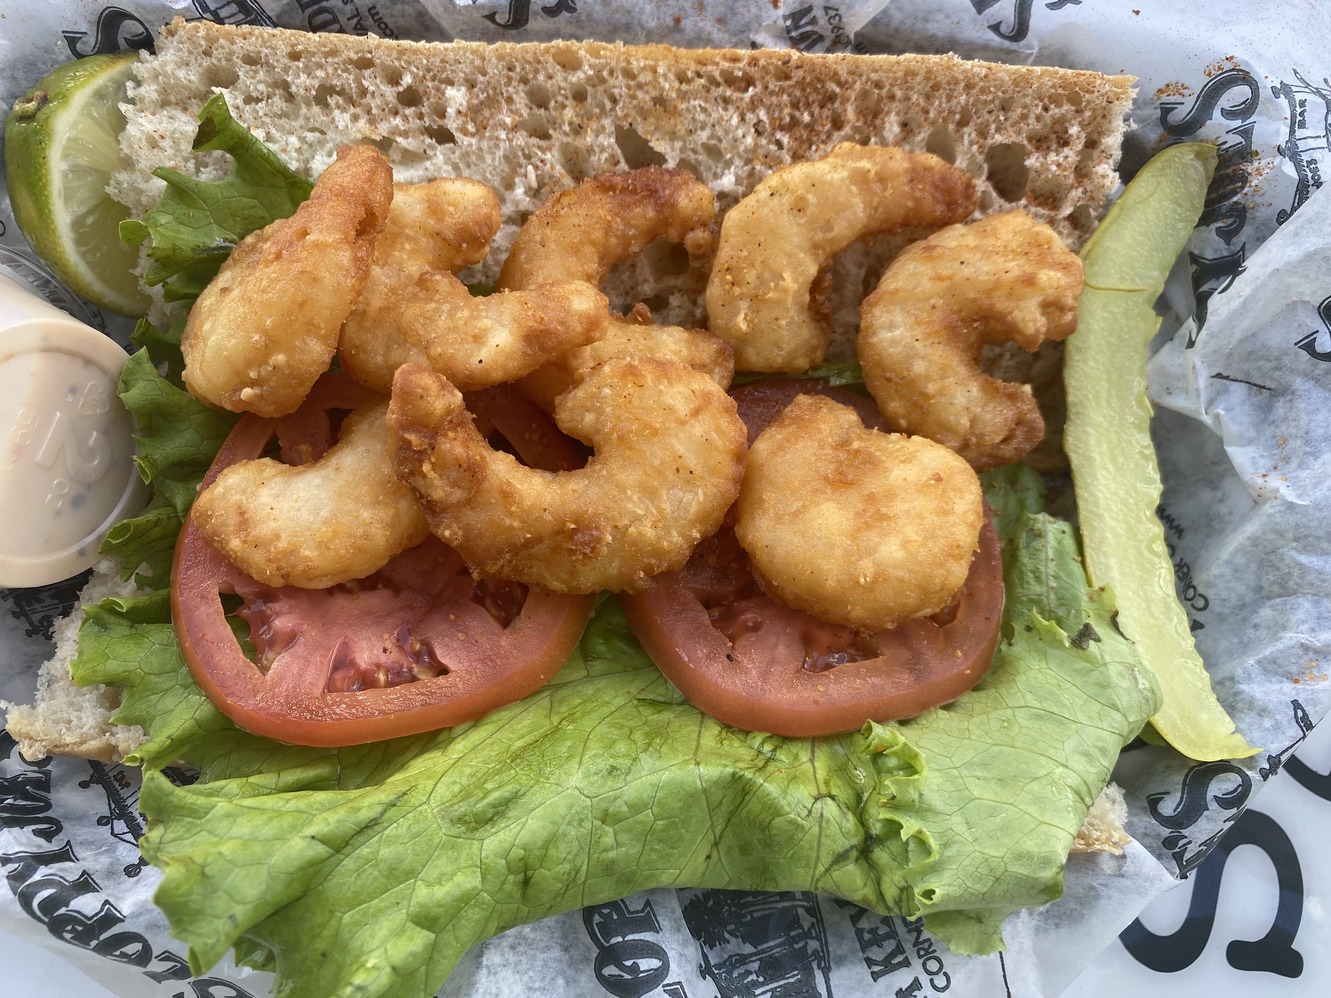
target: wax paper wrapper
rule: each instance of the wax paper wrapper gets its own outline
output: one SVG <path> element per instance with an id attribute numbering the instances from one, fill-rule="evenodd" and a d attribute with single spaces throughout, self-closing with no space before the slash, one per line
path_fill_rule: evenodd
<path id="1" fill-rule="evenodd" d="M 1220 698 L 1260 755 L 1243 762 L 1192 763 L 1163 747 L 1137 745 L 1123 755 L 1115 775 L 1126 791 L 1133 842 L 1122 857 L 1072 856 L 1062 900 L 1008 920 L 1005 952 L 975 959 L 952 954 L 914 922 L 872 914 L 825 896 L 661 889 L 513 929 L 470 952 L 443 988 L 447 995 L 500 996 L 524 993 L 682 998 L 689 995 L 1054 995 L 1158 893 L 1187 877 L 1328 708 L 1326 648 L 1331 627 L 1331 473 L 1319 418 L 1331 402 L 1331 201 L 1320 189 L 1331 143 L 1330 13 L 1323 5 L 1159 0 L 904 0 L 831 4 L 778 0 L 475 2 L 439 0 L 125 0 L 121 3 L 0 0 L 0 90 L 6 103 L 64 58 L 126 48 L 151 49 L 157 29 L 172 17 L 435 40 L 576 38 L 852 52 L 955 52 L 970 57 L 1131 73 L 1141 80 L 1122 167 L 1126 175 L 1169 141 L 1200 139 L 1219 145 L 1220 163 L 1201 222 L 1162 299 L 1163 328 L 1150 373 L 1165 491 L 1161 509 L 1182 598 Z M 60 953 L 120 995 L 181 994 L 190 976 L 183 953 L 150 900 L 158 876 L 138 853 L 137 773 L 122 767 L 68 760 L 25 761 L 7 735 L 0 739 L 0 925 Z M 2 594 L 0 698 L 28 702 L 56 620 L 74 603 L 84 579 Z M 6 197 L 0 200 L 0 267 L 123 342 L 128 325 L 77 301 L 44 273 L 14 226 Z M 225 963 L 187 985 L 195 994 L 266 995 L 272 980 Z"/>

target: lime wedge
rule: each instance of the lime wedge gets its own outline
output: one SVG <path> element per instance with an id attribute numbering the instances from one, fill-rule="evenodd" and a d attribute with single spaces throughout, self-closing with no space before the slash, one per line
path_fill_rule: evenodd
<path id="1" fill-rule="evenodd" d="M 138 249 L 124 244 L 118 236 L 118 224 L 128 217 L 128 210 L 105 194 L 108 181 L 121 162 L 119 136 L 125 121 L 119 107 L 138 52 L 87 57 L 56 68 L 14 104 L 5 125 L 6 182 L 16 221 L 36 253 L 73 292 L 104 309 L 131 317 L 143 316 L 150 303 L 133 272 L 138 263 Z"/>
<path id="2" fill-rule="evenodd" d="M 1117 599 L 1119 628 L 1133 641 L 1143 662 L 1155 677 L 1163 697 L 1160 711 L 1150 719 L 1157 732 L 1181 753 L 1200 762 L 1255 755 L 1217 699 L 1194 643 L 1187 615 L 1176 595 L 1174 570 L 1157 513 L 1162 484 L 1149 430 L 1151 407 L 1144 390 L 1148 346 L 1160 324 L 1153 307 L 1168 274 L 1199 217 L 1218 156 L 1213 145 L 1189 143 L 1172 146 L 1153 157 L 1132 180 L 1082 251 L 1087 285 L 1079 301 L 1077 331 L 1067 340 L 1064 373 L 1068 404 L 1064 444 L 1071 466 L 1087 570 L 1094 585 L 1107 585 Z"/>

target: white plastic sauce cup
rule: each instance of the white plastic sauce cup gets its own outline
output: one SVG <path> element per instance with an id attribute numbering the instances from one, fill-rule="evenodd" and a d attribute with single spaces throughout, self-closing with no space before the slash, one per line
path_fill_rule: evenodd
<path id="1" fill-rule="evenodd" d="M 113 340 L 34 295 L 0 271 L 0 587 L 32 587 L 58 582 L 78 574 L 98 561 L 98 546 L 109 529 L 118 521 L 141 510 L 149 493 L 133 463 L 132 419 L 115 391 L 128 354 Z"/>

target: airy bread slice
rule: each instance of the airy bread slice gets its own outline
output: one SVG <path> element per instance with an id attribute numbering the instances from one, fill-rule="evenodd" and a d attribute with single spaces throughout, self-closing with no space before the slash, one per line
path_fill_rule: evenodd
<path id="1" fill-rule="evenodd" d="M 24 758 L 35 760 L 51 755 L 71 756 L 117 764 L 144 742 L 145 736 L 140 727 L 115 724 L 112 719 L 121 702 L 120 690 L 100 685 L 85 687 L 75 686 L 68 667 L 77 650 L 83 607 L 106 598 L 131 596 L 136 590 L 133 583 L 119 579 L 119 565 L 112 559 L 103 559 L 94 569 L 71 613 L 57 621 L 54 629 L 55 647 L 52 657 L 40 666 L 34 705 L 17 705 L 0 702 L 0 707 L 7 708 L 6 726 Z"/>
<path id="2" fill-rule="evenodd" d="M 1132 91 L 1131 78 L 1071 70 L 970 62 L 951 56 L 812 55 L 778 50 L 697 50 L 595 43 L 414 43 L 338 34 L 321 34 L 176 21 L 163 30 L 155 56 L 145 56 L 136 71 L 122 144 L 133 167 L 115 176 L 110 192 L 139 215 L 155 202 L 163 185 L 150 172 L 162 165 L 201 175 L 228 168 L 224 158 L 205 159 L 190 153 L 199 108 L 214 91 L 223 91 L 234 116 L 275 149 L 293 168 L 313 176 L 325 169 L 341 143 L 371 142 L 389 157 L 398 180 L 413 181 L 448 175 L 474 178 L 491 186 L 501 199 L 503 223 L 489 258 L 469 279 L 492 281 L 522 220 L 549 196 L 593 174 L 657 163 L 688 168 L 713 188 L 721 213 L 782 164 L 818 157 L 841 140 L 930 151 L 966 169 L 979 183 L 982 215 L 1019 205 L 1057 230 L 1075 248 L 1087 236 L 1117 182 L 1116 165 Z M 708 259 L 689 260 L 677 247 L 659 246 L 613 275 L 605 291 L 619 308 L 646 301 L 659 321 L 699 326 Z M 892 246 L 843 257 L 834 278 L 856 304 Z M 840 321 L 842 343 L 855 319 L 852 307 Z"/>

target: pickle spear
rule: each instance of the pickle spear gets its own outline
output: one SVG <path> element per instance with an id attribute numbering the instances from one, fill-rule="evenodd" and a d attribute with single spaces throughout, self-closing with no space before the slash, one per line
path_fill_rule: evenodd
<path id="1" fill-rule="evenodd" d="M 1077 331 L 1066 342 L 1064 377 L 1068 402 L 1064 444 L 1070 462 L 1087 570 L 1093 585 L 1109 587 L 1117 600 L 1119 629 L 1134 642 L 1145 666 L 1155 676 L 1163 698 L 1159 712 L 1150 719 L 1158 733 L 1181 754 L 1200 761 L 1247 757 L 1259 751 L 1248 744 L 1217 699 L 1193 640 L 1187 615 L 1176 595 L 1174 572 L 1157 512 L 1162 485 L 1149 427 L 1152 408 L 1144 390 L 1147 349 L 1161 322 L 1153 309 L 1168 274 L 1200 215 L 1217 159 L 1215 147 L 1201 142 L 1172 145 L 1153 157 L 1130 182 L 1082 251 L 1087 286 L 1079 299 Z"/>

